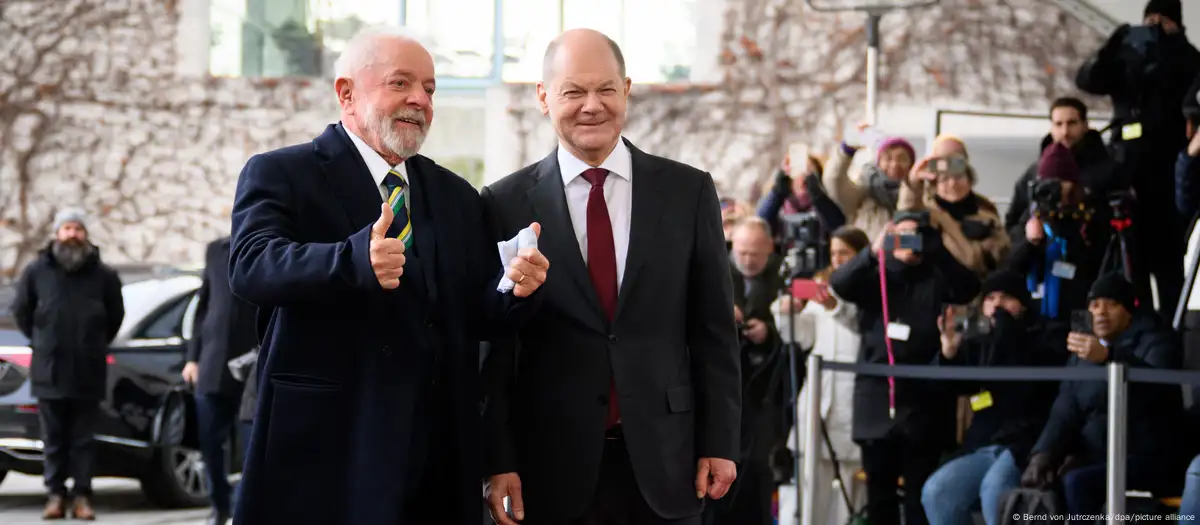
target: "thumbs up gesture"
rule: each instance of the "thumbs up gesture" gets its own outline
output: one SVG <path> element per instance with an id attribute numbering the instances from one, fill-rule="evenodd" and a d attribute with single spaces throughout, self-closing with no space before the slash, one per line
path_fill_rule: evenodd
<path id="1" fill-rule="evenodd" d="M 399 279 L 403 274 L 403 268 L 406 259 L 404 254 L 405 250 L 404 244 L 400 239 L 385 237 L 395 216 L 392 208 L 386 203 L 382 203 L 381 208 L 381 216 L 372 227 L 371 232 L 369 253 L 371 265 L 380 284 L 385 289 L 396 289 L 399 285 Z"/>
<path id="2" fill-rule="evenodd" d="M 520 250 L 515 258 L 511 261 L 506 275 L 515 285 L 512 292 L 515 297 L 527 297 L 539 288 L 545 281 L 549 265 L 548 259 L 536 248 L 528 247 Z M 541 228 L 539 223 L 535 222 L 530 225 L 536 235 L 540 238 Z"/>

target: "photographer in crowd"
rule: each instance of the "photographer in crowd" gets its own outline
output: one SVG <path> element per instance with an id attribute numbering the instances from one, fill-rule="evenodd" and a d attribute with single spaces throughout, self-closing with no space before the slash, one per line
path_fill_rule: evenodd
<path id="1" fill-rule="evenodd" d="M 1061 144 L 1071 151 L 1078 168 L 1079 178 L 1086 200 L 1098 202 L 1111 192 L 1122 189 L 1116 166 L 1112 161 L 1101 134 L 1089 127 L 1088 108 L 1081 100 L 1071 97 L 1063 97 L 1052 102 L 1049 114 L 1051 125 L 1050 133 L 1042 140 L 1038 161 L 1034 161 L 1016 183 L 1005 219 L 1005 226 L 1014 244 L 1024 237 L 1024 231 L 1028 218 L 1026 214 L 1030 207 L 1030 185 L 1038 180 L 1038 174 L 1041 163 L 1040 158 L 1052 144 Z"/>
<path id="2" fill-rule="evenodd" d="M 1047 422 L 1034 448 L 1021 482 L 1024 487 L 1047 490 L 1060 479 L 1067 513 L 1099 515 L 1104 508 L 1105 496 L 1108 407 L 1108 386 L 1102 381 L 1063 381 Z M 1119 274 L 1107 274 L 1096 280 L 1089 295 L 1091 333 L 1083 333 L 1085 328 L 1073 327 L 1067 341 L 1071 366 L 1100 367 L 1109 362 L 1120 362 L 1129 366 L 1159 369 L 1178 369 L 1183 361 L 1173 328 L 1148 308 L 1134 309 L 1135 287 Z M 1128 387 L 1127 459 L 1126 466 L 1128 488 L 1161 494 L 1176 493 L 1183 475 L 1180 433 L 1172 429 L 1183 419 L 1182 394 L 1178 385 L 1130 383 Z"/>
<path id="3" fill-rule="evenodd" d="M 834 293 L 859 309 L 859 332 L 862 336 L 858 363 L 929 364 L 941 349 L 937 320 L 946 304 L 968 304 L 979 293 L 980 279 L 941 247 L 940 234 L 932 228 L 927 212 L 898 212 L 893 224 L 878 235 L 870 251 L 861 252 L 834 273 L 829 280 Z M 902 476 L 905 484 L 905 525 L 920 525 L 926 522 L 920 499 L 925 480 L 936 470 L 942 453 L 954 444 L 955 400 L 938 382 L 859 375 L 855 378 L 852 438 L 859 444 L 867 482 L 868 514 L 873 525 L 892 525 L 900 523 L 897 483 Z M 883 269 L 886 287 L 881 287 L 880 263 Z M 881 262 L 878 256 L 886 251 L 887 257 Z"/>
<path id="4" fill-rule="evenodd" d="M 852 362 L 858 357 L 861 341 L 858 331 L 858 311 L 855 305 L 840 299 L 827 285 L 831 274 L 869 247 L 870 240 L 862 230 L 845 225 L 832 233 L 830 244 L 831 265 L 813 277 L 820 287 L 814 298 L 807 301 L 784 297 L 771 305 L 785 343 L 790 343 L 793 330 L 799 348 L 811 348 L 814 353 L 829 361 Z M 832 482 L 835 477 L 846 482 L 862 465 L 858 447 L 851 438 L 854 375 L 822 371 L 820 384 L 809 387 L 820 389 L 820 419 L 824 425 L 821 437 L 830 441 L 820 447 L 816 480 L 810 481 L 816 485 L 818 506 L 814 509 L 815 525 L 842 525 L 848 522 L 851 513 L 842 494 L 836 494 Z M 804 454 L 803 449 L 797 450 L 796 436 L 792 432 L 786 443 L 792 453 Z M 853 490 L 852 484 L 843 483 L 843 489 Z M 797 410 L 804 410 L 798 398 Z M 797 413 L 802 422 L 807 420 Z"/>
<path id="5" fill-rule="evenodd" d="M 1200 208 L 1200 76 L 1199 74 L 1184 99 L 1183 111 L 1187 124 L 1187 145 L 1179 154 L 1175 165 L 1176 206 L 1181 218 L 1189 225 L 1194 221 Z"/>
<path id="6" fill-rule="evenodd" d="M 789 240 L 785 231 L 788 226 L 786 217 L 809 211 L 814 211 L 823 232 L 831 232 L 846 224 L 846 217 L 837 203 L 832 200 L 821 184 L 822 165 L 819 159 L 812 155 L 806 155 L 805 169 L 798 168 L 800 161 L 794 162 L 788 153 L 769 191 L 759 202 L 756 214 L 767 221 L 770 226 L 781 254 L 787 248 L 783 245 Z"/>
<path id="7" fill-rule="evenodd" d="M 997 207 L 988 199 L 972 190 L 978 178 L 965 155 L 953 154 L 946 156 L 924 158 L 913 168 L 906 182 L 900 189 L 898 210 L 927 210 L 933 227 L 941 233 L 943 245 L 961 264 L 983 277 L 993 271 L 1007 258 L 1010 248 L 1009 238 L 1002 225 Z"/>
<path id="8" fill-rule="evenodd" d="M 737 224 L 732 235 L 731 266 L 736 320 L 740 334 L 742 382 L 741 454 L 738 478 L 728 497 L 709 505 L 706 514 L 706 523 L 737 525 L 770 525 L 771 496 L 775 487 L 774 475 L 769 462 L 772 449 L 783 442 L 786 435 L 785 405 L 789 397 L 788 364 L 770 306 L 778 296 L 784 282 L 780 272 L 781 258 L 775 254 L 769 226 L 762 218 L 750 215 Z"/>
<path id="9" fill-rule="evenodd" d="M 897 137 L 884 137 L 865 124 L 859 124 L 858 130 L 874 147 L 876 158 L 874 163 L 863 165 L 857 175 L 857 181 L 852 180 L 850 173 L 853 159 L 861 145 L 852 145 L 844 142 L 836 149 L 822 176 L 824 189 L 845 215 L 846 223 L 863 230 L 871 238 L 875 237 L 890 224 L 897 207 L 900 187 L 915 163 L 915 149 L 907 140 Z"/>
<path id="10" fill-rule="evenodd" d="M 1061 143 L 1055 142 L 1045 150 L 1038 166 L 1038 180 L 1031 190 L 1030 206 L 1023 216 L 1024 230 L 1016 240 L 1007 268 L 1026 276 L 1028 288 L 1039 302 L 1039 314 L 1047 320 L 1067 320 L 1071 311 L 1086 308 L 1089 286 L 1099 274 L 1111 236 L 1109 223 L 1085 201 L 1075 156 Z"/>
<path id="11" fill-rule="evenodd" d="M 921 501 L 932 525 L 957 525 L 972 523 L 972 510 L 980 508 L 987 525 L 996 525 L 1003 495 L 1020 485 L 1021 469 L 1048 416 L 1057 386 L 1054 382 L 986 381 L 953 383 L 960 395 L 969 395 L 973 417 L 957 456 L 937 470 L 924 485 Z M 943 365 L 986 367 L 1001 366 L 1061 366 L 1066 362 L 1065 331 L 1054 333 L 1031 308 L 1032 301 L 1022 274 L 1001 270 L 987 278 L 982 289 L 981 320 L 957 321 L 951 307 L 939 322 L 941 327 L 941 350 L 936 363 Z"/>
<path id="12" fill-rule="evenodd" d="M 1143 26 L 1121 25 L 1095 56 L 1081 67 L 1075 80 L 1079 88 L 1093 94 L 1110 96 L 1114 107 L 1111 150 L 1124 180 L 1131 181 L 1136 197 L 1133 213 L 1136 248 L 1134 266 L 1140 268 L 1135 277 L 1139 298 L 1145 301 L 1151 297 L 1149 276 L 1153 273 L 1159 297 L 1159 310 L 1164 316 L 1172 313 L 1183 285 L 1182 261 L 1185 253 L 1185 225 L 1174 207 L 1163 204 L 1174 201 L 1174 163 L 1186 143 L 1185 123 L 1180 110 L 1186 90 L 1200 70 L 1200 54 L 1187 40 L 1182 23 L 1181 0 L 1152 0 L 1145 6 Z"/>

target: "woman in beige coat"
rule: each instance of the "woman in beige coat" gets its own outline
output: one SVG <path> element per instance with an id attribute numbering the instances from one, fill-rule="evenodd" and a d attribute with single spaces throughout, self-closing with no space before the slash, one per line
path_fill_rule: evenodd
<path id="1" fill-rule="evenodd" d="M 840 207 L 846 217 L 846 224 L 852 225 L 863 231 L 872 239 L 891 223 L 892 217 L 897 208 L 898 193 L 902 182 L 908 174 L 915 160 L 915 151 L 910 143 L 901 138 L 894 137 L 881 140 L 874 148 L 877 153 L 876 162 L 862 166 L 857 173 L 857 180 L 851 180 L 851 166 L 858 148 L 842 143 L 834 152 L 822 175 L 823 186 L 831 199 Z"/>
<path id="2" fill-rule="evenodd" d="M 928 210 L 931 224 L 941 232 L 943 245 L 961 264 L 983 277 L 995 270 L 1005 261 L 1011 248 L 1010 242 L 997 208 L 989 199 L 972 191 L 977 177 L 964 152 L 941 156 L 931 156 L 920 161 L 912 170 L 899 195 L 898 210 Z M 943 148 L 935 148 L 935 155 Z"/>

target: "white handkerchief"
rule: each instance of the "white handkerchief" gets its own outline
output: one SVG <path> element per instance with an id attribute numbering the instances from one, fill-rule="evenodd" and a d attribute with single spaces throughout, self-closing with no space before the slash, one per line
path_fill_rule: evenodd
<path id="1" fill-rule="evenodd" d="M 502 264 L 506 274 L 510 267 L 511 260 L 516 257 L 519 251 L 525 248 L 537 248 L 537 236 L 531 227 L 527 227 L 517 233 L 515 237 L 507 241 L 498 242 L 498 249 Z M 515 287 L 515 283 L 505 275 L 498 284 L 497 291 L 504 293 L 511 291 Z"/>

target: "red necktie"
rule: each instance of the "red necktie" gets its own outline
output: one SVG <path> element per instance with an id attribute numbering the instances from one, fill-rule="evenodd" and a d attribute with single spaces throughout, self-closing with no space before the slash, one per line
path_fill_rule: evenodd
<path id="1" fill-rule="evenodd" d="M 604 182 L 609 173 L 607 169 L 593 168 L 585 171 L 581 176 L 591 184 L 586 212 L 587 234 L 587 263 L 589 275 L 607 319 L 611 323 L 616 309 L 618 292 L 615 246 L 611 222 L 604 196 Z M 609 409 L 606 428 L 611 428 L 619 419 L 615 382 L 610 382 Z"/>

